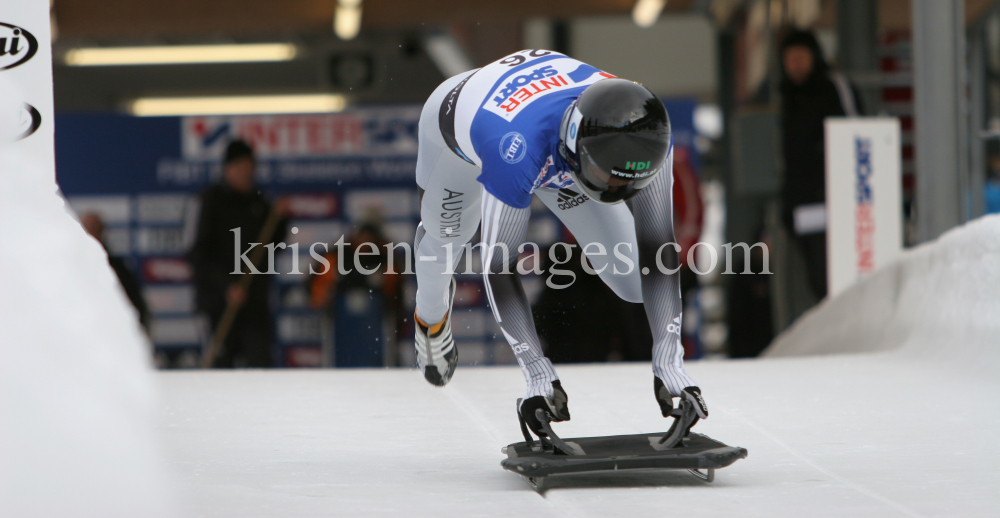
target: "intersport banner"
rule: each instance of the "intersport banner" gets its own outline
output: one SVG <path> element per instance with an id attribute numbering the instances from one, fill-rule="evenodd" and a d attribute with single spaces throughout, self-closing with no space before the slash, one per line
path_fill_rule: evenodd
<path id="1" fill-rule="evenodd" d="M 894 118 L 871 117 L 867 118 L 830 118 L 825 121 L 826 155 L 826 193 L 828 261 L 828 282 L 830 295 L 836 295 L 866 275 L 897 258 L 902 250 L 901 144 L 899 120 Z"/>

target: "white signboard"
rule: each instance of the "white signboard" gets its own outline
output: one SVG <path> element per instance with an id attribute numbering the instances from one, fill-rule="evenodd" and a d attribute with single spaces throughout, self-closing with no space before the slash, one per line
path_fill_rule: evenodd
<path id="1" fill-rule="evenodd" d="M 0 10 L 0 111 L 0 135 L 4 145 L 9 144 L 23 148 L 37 160 L 42 160 L 54 177 L 54 144 L 52 63 L 48 3 L 41 1 L 11 1 L 2 3 Z"/>
<path id="2" fill-rule="evenodd" d="M 865 275 L 895 259 L 902 250 L 901 152 L 899 120 L 894 118 L 829 118 L 825 122 L 828 283 L 830 296 L 836 295 Z"/>

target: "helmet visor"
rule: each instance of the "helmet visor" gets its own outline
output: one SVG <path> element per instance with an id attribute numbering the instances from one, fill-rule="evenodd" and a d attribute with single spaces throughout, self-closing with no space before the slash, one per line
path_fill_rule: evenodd
<path id="1" fill-rule="evenodd" d="M 591 198 L 601 203 L 614 204 L 629 199 L 651 182 L 656 175 L 656 171 L 641 178 L 633 178 L 626 174 L 602 168 L 595 162 L 585 147 L 580 152 L 580 171 L 573 175 L 576 182 L 583 191 Z"/>

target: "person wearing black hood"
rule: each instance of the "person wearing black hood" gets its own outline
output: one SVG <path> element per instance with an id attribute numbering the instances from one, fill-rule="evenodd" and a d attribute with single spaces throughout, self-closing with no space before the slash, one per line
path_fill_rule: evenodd
<path id="1" fill-rule="evenodd" d="M 843 76 L 831 72 L 823 56 L 816 37 L 809 31 L 794 30 L 785 36 L 780 47 L 782 75 L 781 87 L 784 178 L 780 195 L 782 203 L 782 219 L 805 259 L 809 284 L 816 296 L 822 299 L 827 293 L 825 216 L 816 217 L 817 213 L 825 215 L 825 184 L 824 119 L 828 117 L 856 116 L 860 113 L 858 95 Z"/>
<path id="2" fill-rule="evenodd" d="M 243 140 L 235 140 L 229 144 L 226 151 L 222 181 L 206 189 L 201 195 L 201 205 L 195 240 L 188 256 L 193 272 L 197 309 L 208 317 L 214 335 L 228 304 L 239 308 L 221 349 L 215 357 L 212 366 L 218 368 L 247 367 L 273 367 L 272 349 L 272 320 L 269 305 L 270 276 L 260 275 L 247 288 L 239 283 L 242 275 L 234 274 L 234 263 L 239 260 L 233 249 L 247 251 L 251 243 L 256 242 L 272 209 L 271 205 L 255 185 L 255 161 L 252 148 Z M 285 234 L 283 222 L 267 242 L 277 243 L 283 240 Z M 275 209 L 284 215 L 286 203 L 279 200 Z M 237 235 L 232 229 L 240 228 L 239 243 L 233 243 Z M 262 272 L 268 270 L 267 265 L 258 264 L 256 268 Z"/>

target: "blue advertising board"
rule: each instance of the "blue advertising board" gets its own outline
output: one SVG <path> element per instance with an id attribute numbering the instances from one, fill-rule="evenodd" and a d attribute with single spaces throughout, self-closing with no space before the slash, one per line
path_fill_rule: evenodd
<path id="1" fill-rule="evenodd" d="M 258 157 L 257 184 L 269 197 L 285 196 L 289 199 L 291 222 L 298 232 L 285 241 L 308 246 L 316 242 L 333 243 L 357 223 L 377 218 L 390 242 L 412 242 L 419 213 L 414 175 L 420 107 L 412 105 L 357 108 L 336 114 L 212 117 L 167 117 L 141 118 L 112 114 L 60 114 L 56 120 L 57 181 L 76 213 L 96 213 L 106 222 L 105 241 L 110 253 L 126 258 L 137 274 L 152 315 L 150 333 L 160 355 L 173 357 L 186 350 L 200 351 L 207 334 L 204 323 L 195 312 L 190 270 L 184 256 L 190 247 L 198 211 L 197 194 L 221 176 L 224 148 L 233 138 L 243 138 L 252 144 Z M 310 307 L 305 275 L 288 274 L 293 270 L 289 253 L 277 256 L 279 275 L 274 277 L 275 356 L 281 366 L 317 365 L 323 360 L 316 352 L 331 337 L 323 336 L 322 313 Z M 477 339 L 485 347 L 492 347 L 492 328 L 484 328 Z M 350 331 L 351 318 L 336 324 L 340 334 Z M 493 355 L 488 353 L 477 355 L 489 364 Z M 310 261 L 308 254 L 301 254 L 300 263 Z M 338 355 L 345 355 L 345 344 L 340 344 Z M 308 271 L 306 263 L 297 270 Z M 399 340 L 405 350 L 406 338 Z"/>

